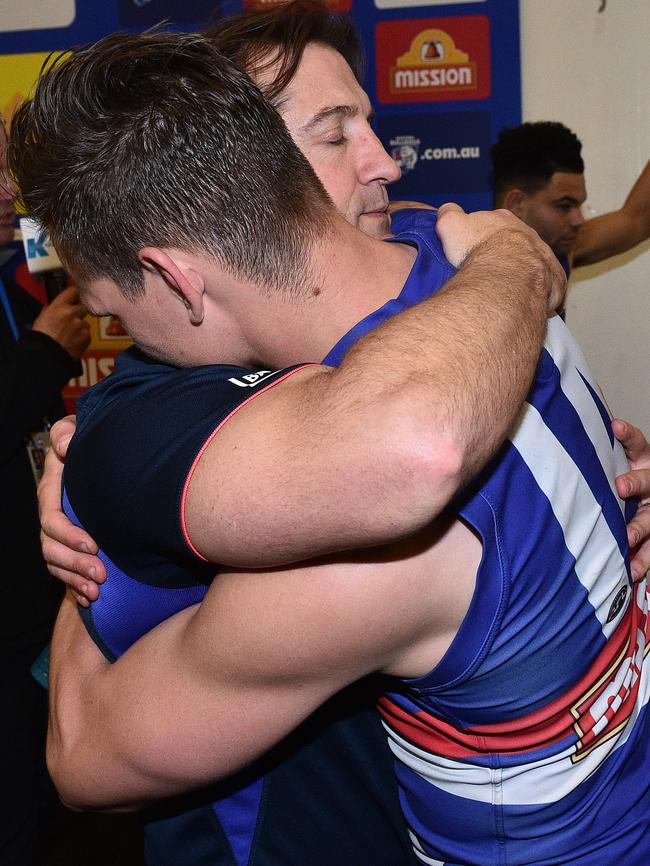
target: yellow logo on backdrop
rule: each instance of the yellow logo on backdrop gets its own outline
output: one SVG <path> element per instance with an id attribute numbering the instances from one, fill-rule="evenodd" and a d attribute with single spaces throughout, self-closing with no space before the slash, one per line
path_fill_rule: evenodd
<path id="1" fill-rule="evenodd" d="M 391 67 L 391 92 L 416 92 L 421 89 L 431 91 L 438 90 L 476 89 L 476 62 L 470 61 L 468 53 L 458 49 L 452 37 L 442 29 L 428 29 L 418 34 L 412 41 L 409 50 L 397 58 L 396 64 Z"/>

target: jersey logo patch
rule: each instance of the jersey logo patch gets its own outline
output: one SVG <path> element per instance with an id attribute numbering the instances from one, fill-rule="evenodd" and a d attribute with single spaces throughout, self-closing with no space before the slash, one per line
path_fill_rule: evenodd
<path id="1" fill-rule="evenodd" d="M 608 623 L 614 620 L 622 608 L 626 598 L 628 589 L 628 586 L 623 586 L 619 591 L 612 602 L 606 622 Z"/>
<path id="2" fill-rule="evenodd" d="M 273 375 L 275 371 L 262 370 L 254 373 L 245 374 L 239 379 L 234 377 L 228 379 L 229 382 L 239 387 L 254 387 L 267 379 Z"/>

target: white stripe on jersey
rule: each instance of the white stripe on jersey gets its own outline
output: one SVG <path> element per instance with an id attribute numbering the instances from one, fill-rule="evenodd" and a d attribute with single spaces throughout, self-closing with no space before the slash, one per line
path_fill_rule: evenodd
<path id="1" fill-rule="evenodd" d="M 623 448 L 618 442 L 612 447 L 600 413 L 589 390 L 582 377 L 586 378 L 605 404 L 599 387 L 594 383 L 590 368 L 579 346 L 560 317 L 556 316 L 548 321 L 545 347 L 553 359 L 561 374 L 561 388 L 578 413 L 601 460 L 612 491 L 623 513 L 626 506 L 619 498 L 614 483 L 615 476 L 627 471 L 629 467 Z M 606 460 L 606 455 L 611 455 L 611 461 Z"/>
<path id="2" fill-rule="evenodd" d="M 409 829 L 408 832 L 416 855 L 421 861 L 429 866 L 446 866 L 445 862 L 432 858 L 425 853 L 416 835 Z"/>
<path id="3" fill-rule="evenodd" d="M 583 475 L 579 472 L 573 460 L 548 427 L 535 407 L 526 404 L 521 414 L 511 441 L 521 455 L 542 491 L 546 494 L 564 534 L 565 544 L 576 560 L 575 569 L 578 579 L 585 588 L 606 637 L 612 634 L 628 607 L 629 599 L 612 621 L 606 622 L 612 602 L 622 587 L 629 585 L 625 561 L 600 507 Z M 599 416 L 598 423 L 602 429 L 602 421 Z"/>

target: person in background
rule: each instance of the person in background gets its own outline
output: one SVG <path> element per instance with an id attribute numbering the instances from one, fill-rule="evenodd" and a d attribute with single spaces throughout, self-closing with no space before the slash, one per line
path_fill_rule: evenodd
<path id="1" fill-rule="evenodd" d="M 503 129 L 491 151 L 495 207 L 508 209 L 537 231 L 556 254 L 568 276 L 572 268 L 596 263 L 629 250 L 650 237 L 650 162 L 645 166 L 620 209 L 586 220 L 581 210 L 587 197 L 581 142 L 571 130 L 559 122 L 541 121 L 524 123 L 516 127 Z"/>
<path id="2" fill-rule="evenodd" d="M 6 797 L 0 829 L 0 862 L 5 866 L 37 866 L 55 796 L 46 772 L 44 755 L 47 718 L 47 692 L 31 677 L 30 668 L 49 641 L 61 593 L 48 573 L 40 549 L 36 485 L 47 445 L 47 426 L 65 413 L 60 391 L 69 379 L 81 374 L 80 357 L 88 345 L 91 334 L 76 289 L 69 287 L 44 307 L 0 270 L 0 467 L 3 495 L 0 511 L 0 543 L 3 553 L 3 570 L 0 603 L 0 666 L 4 708 L 0 716 L 0 758 Z M 16 190 L 8 176 L 6 161 L 7 138 L 4 125 L 0 122 L 0 252 L 7 251 L 14 234 Z"/>

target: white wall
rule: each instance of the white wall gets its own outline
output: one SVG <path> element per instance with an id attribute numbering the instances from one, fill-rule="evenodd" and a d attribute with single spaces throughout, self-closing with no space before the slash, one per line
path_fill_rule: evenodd
<path id="1" fill-rule="evenodd" d="M 598 13 L 602 0 L 521 0 L 523 120 L 559 120 L 574 130 L 582 141 L 588 197 L 584 211 L 586 218 L 618 208 L 650 155 L 650 0 L 607 0 L 604 12 Z M 650 242 L 645 243 L 632 252 L 603 264 L 579 269 L 573 275 L 568 300 L 567 320 L 583 348 L 615 414 L 639 424 L 650 438 Z"/>

